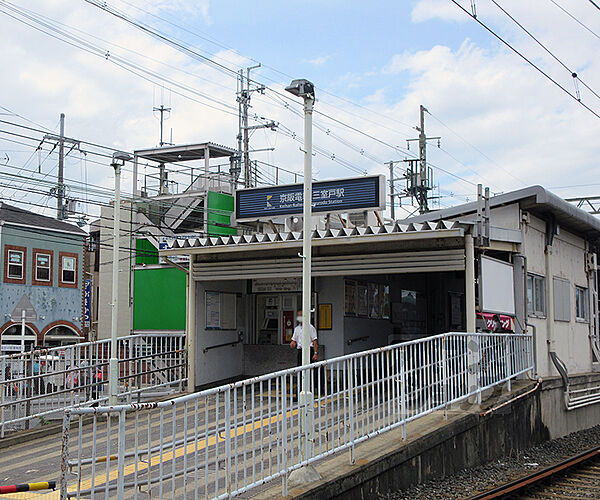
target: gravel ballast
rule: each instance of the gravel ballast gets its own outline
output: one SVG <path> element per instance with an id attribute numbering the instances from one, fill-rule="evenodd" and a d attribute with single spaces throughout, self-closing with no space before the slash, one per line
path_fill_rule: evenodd
<path id="1" fill-rule="evenodd" d="M 390 500 L 464 499 L 477 493 L 482 492 L 556 463 L 578 454 L 586 450 L 600 445 L 600 425 L 589 429 L 571 434 L 561 438 L 546 442 L 540 445 L 471 469 L 466 469 L 447 477 L 431 480 L 407 489 L 388 494 L 386 498 Z"/>

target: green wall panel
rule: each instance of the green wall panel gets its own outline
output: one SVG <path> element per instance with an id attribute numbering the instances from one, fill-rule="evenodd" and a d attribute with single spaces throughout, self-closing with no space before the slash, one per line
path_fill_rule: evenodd
<path id="1" fill-rule="evenodd" d="M 138 238 L 136 241 L 136 264 L 158 264 L 158 252 L 154 245 L 146 239 Z"/>
<path id="2" fill-rule="evenodd" d="M 230 226 L 230 215 L 234 210 L 234 200 L 233 196 L 225 194 L 213 192 L 208 192 L 207 202 L 208 210 L 209 210 L 207 218 L 208 226 L 208 233 L 211 235 L 236 235 L 236 228 L 226 227 L 223 225 Z"/>
<path id="3" fill-rule="evenodd" d="M 135 269 L 134 274 L 134 283 L 133 326 L 134 330 L 185 330 L 186 324 L 186 274 L 177 268 L 169 267 L 164 268 L 144 269 Z"/>

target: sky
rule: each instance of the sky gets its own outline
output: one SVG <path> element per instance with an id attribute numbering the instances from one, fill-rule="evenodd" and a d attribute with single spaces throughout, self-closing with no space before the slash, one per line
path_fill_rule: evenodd
<path id="1" fill-rule="evenodd" d="M 441 207 L 472 200 L 480 181 L 495 194 L 538 183 L 565 197 L 600 194 L 598 125 L 599 119 L 510 50 L 449 0 L 358 1 L 308 0 L 302 2 L 214 0 L 106 0 L 106 5 L 192 48 L 203 57 L 191 57 L 84 0 L 0 0 L 1 32 L 0 120 L 56 131 L 59 113 L 66 113 L 66 135 L 128 151 L 157 146 L 160 126 L 152 107 L 164 104 L 172 108 L 166 124 L 166 135 L 178 144 L 210 141 L 235 147 L 238 129 L 235 71 L 260 62 L 263 66 L 252 71 L 252 78 L 268 87 L 263 94 L 256 92 L 252 95 L 251 125 L 274 119 L 279 125 L 276 131 L 259 129 L 251 136 L 251 149 L 274 149 L 253 153 L 251 158 L 298 172 L 302 169 L 302 120 L 300 104 L 285 96 L 284 87 L 293 78 L 307 78 L 316 84 L 314 177 L 322 179 L 388 172 L 385 162 L 415 156 L 416 143 L 407 151 L 406 139 L 416 137 L 420 104 L 426 106 L 426 134 L 442 138 L 429 143 L 428 151 Z M 475 3 L 478 18 L 574 95 L 573 70 L 592 90 L 600 95 L 600 11 L 585 0 L 496 0 L 569 68 L 562 67 L 489 0 L 459 1 L 469 12 Z M 1 132 L 24 132 L 0 122 L 0 160 L 4 173 L 23 177 L 0 177 L 0 198 L 46 214 L 55 203 L 45 186 L 30 194 L 33 178 L 49 183 L 56 177 L 57 151 L 35 154 L 37 142 Z M 68 153 L 65 176 L 73 197 L 109 196 L 113 181 L 109 159 L 75 151 Z M 581 101 L 600 115 L 600 99 L 579 83 Z M 125 168 L 124 182 L 131 190 L 131 168 Z M 403 205 L 396 213 L 409 215 L 412 207 Z M 81 205 L 81 211 L 97 212 L 97 206 Z M 272 167 L 263 167 L 265 179 L 274 175 Z M 93 185 L 86 194 L 80 184 L 87 180 Z M 585 28 L 559 9 L 556 3 L 572 14 Z M 94 54 L 75 47 L 83 41 Z M 56 39 L 69 30 L 69 43 Z M 151 168 L 142 168 L 141 174 L 155 173 Z M 33 22 L 43 16 L 44 27 Z M 202 58 L 218 61 L 220 68 Z"/>

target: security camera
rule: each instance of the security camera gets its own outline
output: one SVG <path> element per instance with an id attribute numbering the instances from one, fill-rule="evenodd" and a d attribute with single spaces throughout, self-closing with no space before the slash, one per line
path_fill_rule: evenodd
<path id="1" fill-rule="evenodd" d="M 296 96 L 300 97 L 305 98 L 309 97 L 314 99 L 314 85 L 309 81 L 305 79 L 294 79 L 291 83 L 285 90 Z"/>

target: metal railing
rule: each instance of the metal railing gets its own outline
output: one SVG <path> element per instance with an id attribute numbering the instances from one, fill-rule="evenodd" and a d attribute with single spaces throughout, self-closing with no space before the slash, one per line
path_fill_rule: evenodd
<path id="1" fill-rule="evenodd" d="M 64 408 L 105 404 L 108 399 L 108 369 L 111 339 L 97 341 L 0 356 L 0 437 L 4 437 L 5 432 L 29 428 L 43 424 L 52 419 L 61 419 Z M 184 334 L 145 334 L 118 338 L 119 366 L 119 395 L 122 402 L 140 401 L 145 392 L 155 398 L 157 389 L 167 393 L 182 390 L 187 374 Z"/>
<path id="2" fill-rule="evenodd" d="M 485 389 L 504 384 L 533 368 L 532 337 L 527 335 L 450 333 L 367 351 L 273 373 L 162 402 L 97 408 L 66 409 L 64 421 L 61 478 L 61 497 L 127 498 L 229 498 L 260 486 L 276 478 L 281 478 L 283 496 L 287 494 L 288 474 L 299 467 L 345 449 L 349 450 L 350 461 L 354 462 L 354 448 L 359 443 L 386 430 L 401 427 L 405 436 L 407 422 L 471 397 L 476 401 Z M 314 400 L 302 407 L 298 393 L 304 369 L 309 371 Z M 314 425 L 301 430 L 300 417 L 306 408 Z M 309 439 L 310 454 L 304 459 L 299 448 L 304 439 Z M 92 419 L 90 425 L 82 425 L 85 417 Z"/>

